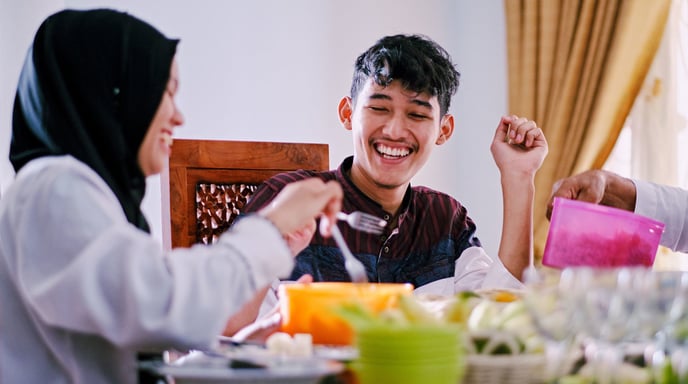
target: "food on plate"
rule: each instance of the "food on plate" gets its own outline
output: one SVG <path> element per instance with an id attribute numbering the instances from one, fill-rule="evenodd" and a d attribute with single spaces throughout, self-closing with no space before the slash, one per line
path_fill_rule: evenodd
<path id="1" fill-rule="evenodd" d="M 312 336 L 309 334 L 296 334 L 292 337 L 290 334 L 282 332 L 275 332 L 268 337 L 266 341 L 266 348 L 271 354 L 287 356 L 309 357 L 313 355 L 313 349 Z"/>
<path id="2" fill-rule="evenodd" d="M 523 302 L 517 293 L 506 291 L 496 291 L 487 293 L 462 292 L 452 296 L 422 295 L 412 295 L 400 297 L 397 307 L 374 313 L 362 306 L 354 304 L 341 306 L 336 313 L 351 324 L 353 328 L 359 330 L 371 327 L 427 325 L 431 326 L 456 325 L 465 332 L 465 348 L 469 353 L 496 354 L 542 353 L 544 348 L 543 341 L 538 335 Z"/>

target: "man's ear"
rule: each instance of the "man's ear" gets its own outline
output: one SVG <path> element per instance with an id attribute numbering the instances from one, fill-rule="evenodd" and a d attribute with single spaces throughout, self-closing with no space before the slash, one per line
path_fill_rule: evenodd
<path id="1" fill-rule="evenodd" d="M 439 134 L 436 141 L 436 145 L 441 145 L 445 143 L 452 135 L 454 130 L 454 118 L 452 114 L 447 114 L 442 117 Z"/>
<path id="2" fill-rule="evenodd" d="M 353 112 L 352 101 L 349 96 L 344 96 L 340 101 L 338 107 L 338 113 L 340 121 L 343 127 L 348 130 L 352 130 L 351 118 Z"/>

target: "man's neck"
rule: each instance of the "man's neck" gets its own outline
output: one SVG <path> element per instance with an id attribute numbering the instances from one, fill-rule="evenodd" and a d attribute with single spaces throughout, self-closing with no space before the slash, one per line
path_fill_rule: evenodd
<path id="1" fill-rule="evenodd" d="M 350 179 L 355 186 L 367 196 L 382 206 L 385 211 L 391 213 L 392 215 L 396 215 L 405 195 L 408 185 L 400 186 L 392 188 L 381 186 L 377 184 L 369 178 L 365 177 L 353 167 L 349 172 Z"/>

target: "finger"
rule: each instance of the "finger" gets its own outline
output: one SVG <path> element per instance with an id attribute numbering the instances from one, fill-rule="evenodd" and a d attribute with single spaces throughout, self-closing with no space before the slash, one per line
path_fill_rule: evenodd
<path id="1" fill-rule="evenodd" d="M 524 118 L 516 116 L 517 115 L 512 115 L 512 121 L 509 127 L 508 134 L 509 139 L 512 141 L 516 140 L 518 132 L 519 127 L 528 120 Z"/>
<path id="2" fill-rule="evenodd" d="M 304 274 L 295 281 L 298 283 L 311 283 L 313 282 L 313 278 L 312 275 L 308 274 Z"/>
<path id="3" fill-rule="evenodd" d="M 560 189 L 560 187 L 564 179 L 560 179 L 553 183 L 552 190 L 548 203 L 547 202 L 546 216 L 548 220 L 551 220 L 551 216 L 552 214 L 554 197 L 556 196 Z"/>
<path id="4" fill-rule="evenodd" d="M 247 341 L 251 341 L 255 342 L 264 343 L 271 334 L 278 332 L 281 328 L 281 315 L 278 322 L 267 323 L 263 325 L 259 328 L 256 328 L 254 332 L 249 334 L 245 339 Z"/>
<path id="5" fill-rule="evenodd" d="M 581 188 L 578 192 L 575 198 L 577 200 L 588 202 L 595 204 L 600 204 L 603 196 L 598 193 L 599 192 L 590 188 Z"/>
<path id="6" fill-rule="evenodd" d="M 341 211 L 341 207 L 343 195 L 343 192 L 339 183 L 335 181 L 328 181 L 325 185 L 329 199 L 325 205 L 322 212 L 323 215 L 320 221 L 320 232 L 324 237 L 329 237 L 331 233 L 331 226 L 336 224 L 336 215 Z"/>
<path id="7" fill-rule="evenodd" d="M 320 219 L 319 224 L 319 228 L 320 234 L 324 237 L 330 237 L 331 235 L 331 227 L 335 221 L 334 221 L 328 216 L 323 215 Z"/>
<path id="8" fill-rule="evenodd" d="M 512 116 L 502 116 L 500 120 L 496 129 L 495 134 L 494 141 L 505 142 L 507 141 L 507 136 L 508 130 L 512 120 Z"/>
<path id="9" fill-rule="evenodd" d="M 533 147 L 536 142 L 536 140 L 540 140 L 540 141 L 544 140 L 544 135 L 541 129 L 539 128 L 534 124 L 533 123 L 534 129 L 529 129 L 525 134 L 525 146 L 528 147 Z"/>
<path id="10" fill-rule="evenodd" d="M 518 118 L 510 127 L 509 133 L 509 137 L 513 144 L 524 144 L 527 132 L 537 129 L 537 125 L 534 121 L 523 118 Z"/>

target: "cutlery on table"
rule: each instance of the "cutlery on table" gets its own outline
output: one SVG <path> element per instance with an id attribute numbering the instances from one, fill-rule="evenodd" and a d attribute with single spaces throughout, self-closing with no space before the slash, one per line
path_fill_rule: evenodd
<path id="1" fill-rule="evenodd" d="M 339 212 L 337 215 L 337 219 L 345 221 L 354 229 L 373 234 L 381 234 L 388 223 L 379 217 L 359 211 L 349 213 Z"/>
<path id="2" fill-rule="evenodd" d="M 364 266 L 351 252 L 343 238 L 339 229 L 336 224 L 332 226 L 331 232 L 332 236 L 343 254 L 345 261 L 344 266 L 351 278 L 352 282 L 357 283 L 367 283 L 368 281 L 367 274 Z"/>

